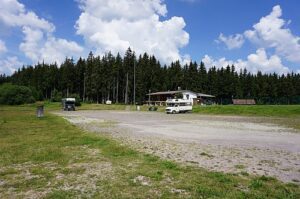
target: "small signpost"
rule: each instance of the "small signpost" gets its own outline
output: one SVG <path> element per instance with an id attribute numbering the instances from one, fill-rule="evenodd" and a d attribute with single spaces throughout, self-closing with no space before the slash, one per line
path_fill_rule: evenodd
<path id="1" fill-rule="evenodd" d="M 36 113 L 38 118 L 44 117 L 44 106 L 43 105 L 39 105 L 38 104 Z"/>

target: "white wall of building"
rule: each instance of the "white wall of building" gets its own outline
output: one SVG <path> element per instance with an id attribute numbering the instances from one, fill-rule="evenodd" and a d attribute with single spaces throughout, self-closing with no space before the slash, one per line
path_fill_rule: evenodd
<path id="1" fill-rule="evenodd" d="M 190 92 L 183 92 L 182 95 L 183 93 L 183 99 L 185 100 L 189 100 L 193 105 L 193 99 L 197 98 L 197 97 L 196 93 Z"/>

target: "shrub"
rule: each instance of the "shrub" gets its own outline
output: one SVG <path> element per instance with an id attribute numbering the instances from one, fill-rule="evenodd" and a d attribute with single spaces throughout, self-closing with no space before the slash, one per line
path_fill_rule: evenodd
<path id="1" fill-rule="evenodd" d="M 82 101 L 79 95 L 77 94 L 72 94 L 71 93 L 70 98 L 75 98 L 76 99 L 75 104 L 75 106 L 81 106 L 81 101 Z"/>
<path id="2" fill-rule="evenodd" d="M 27 103 L 31 103 L 35 102 L 35 98 L 33 96 L 31 89 L 27 87 L 23 86 L 14 85 L 10 84 L 2 84 L 4 85 L 0 85 L 0 104 L 13 105 L 18 105 Z"/>
<path id="3" fill-rule="evenodd" d="M 54 89 L 52 93 L 51 101 L 54 102 L 61 102 L 62 98 L 62 93 L 55 89 Z"/>

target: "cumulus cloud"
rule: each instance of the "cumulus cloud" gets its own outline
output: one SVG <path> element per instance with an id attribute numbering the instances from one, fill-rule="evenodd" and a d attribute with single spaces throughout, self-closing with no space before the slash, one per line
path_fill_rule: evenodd
<path id="1" fill-rule="evenodd" d="M 272 12 L 266 16 L 261 18 L 259 22 L 254 25 L 252 30 L 247 30 L 244 34 L 246 38 L 260 47 L 269 48 L 275 49 L 276 53 L 277 54 L 283 57 L 289 61 L 294 62 L 300 63 L 300 37 L 293 34 L 287 26 L 292 22 L 290 21 L 286 22 L 285 20 L 281 18 L 282 14 L 282 8 L 278 5 L 274 6 Z"/>
<path id="2" fill-rule="evenodd" d="M 0 54 L 6 52 L 7 50 L 6 46 L 4 41 L 0 40 Z"/>
<path id="3" fill-rule="evenodd" d="M 26 9 L 24 5 L 20 3 L 16 0 L 2 0 L 0 6 L 0 19 L 5 25 L 16 27 L 29 26 L 47 31 L 48 32 L 53 32 L 55 28 L 55 26 L 51 23 L 44 19 L 38 17 L 34 12 L 28 11 Z"/>
<path id="4" fill-rule="evenodd" d="M 219 43 L 224 43 L 228 49 L 240 48 L 246 39 L 259 47 L 255 54 L 250 54 L 247 58 L 247 60 L 240 59 L 236 61 L 228 60 L 225 58 L 215 60 L 215 59 L 207 55 L 202 60 L 206 65 L 211 66 L 223 67 L 225 66 L 234 64 L 238 69 L 247 68 L 251 72 L 256 73 L 257 71 L 261 71 L 265 73 L 277 72 L 282 74 L 290 71 L 287 67 L 282 64 L 282 59 L 296 63 L 300 63 L 300 38 L 292 33 L 288 26 L 292 20 L 286 21 L 280 17 L 282 17 L 282 8 L 278 5 L 273 7 L 272 12 L 268 15 L 261 18 L 259 22 L 253 25 L 253 29 L 247 30 L 243 34 L 237 34 L 226 37 L 221 33 L 216 41 Z M 274 55 L 268 57 L 267 52 L 274 51 Z"/>
<path id="5" fill-rule="evenodd" d="M 0 74 L 11 74 L 19 68 L 22 67 L 22 63 L 18 60 L 18 58 L 14 56 L 15 57 L 8 57 L 7 59 L 1 60 L 0 61 Z"/>
<path id="6" fill-rule="evenodd" d="M 156 55 L 163 63 L 169 63 L 175 60 L 182 60 L 179 50 L 181 48 L 188 44 L 189 40 L 189 34 L 184 31 L 185 23 L 184 19 L 180 17 L 173 17 L 167 20 L 160 20 L 167 15 L 167 9 L 162 0 L 112 0 L 108 1 L 104 0 L 79 0 L 82 12 L 76 23 L 77 34 L 82 35 L 89 46 L 95 48 L 98 53 L 102 54 L 108 51 L 124 53 L 129 46 L 139 54 L 145 52 Z"/>
<path id="7" fill-rule="evenodd" d="M 268 57 L 267 53 L 266 53 L 265 49 L 261 48 L 254 53 L 255 54 L 250 54 L 247 58 L 247 60 L 244 60 L 240 59 L 236 61 L 228 60 L 226 58 L 216 59 L 207 55 L 206 54 L 202 60 L 202 61 L 207 67 L 211 67 L 214 66 L 219 68 L 234 65 L 236 68 L 238 70 L 246 68 L 249 71 L 253 73 L 258 73 L 256 72 L 261 71 L 263 73 L 271 73 L 275 72 L 280 74 L 284 74 L 289 72 L 288 68 L 284 66 L 279 56 L 275 55 Z"/>
<path id="8" fill-rule="evenodd" d="M 182 65 L 185 65 L 190 63 L 191 61 L 192 63 L 192 59 L 190 55 L 189 54 L 185 54 L 182 58 Z"/>
<path id="9" fill-rule="evenodd" d="M 224 43 L 227 47 L 229 50 L 234 49 L 241 48 L 244 43 L 245 39 L 244 41 L 244 36 L 240 34 L 232 35 L 231 35 L 227 37 L 222 34 L 224 33 L 220 33 L 219 37 L 216 41 L 218 42 L 216 43 Z"/>
<path id="10" fill-rule="evenodd" d="M 79 46 L 76 42 L 68 41 L 64 39 L 57 38 L 51 35 L 46 36 L 42 30 L 38 29 L 33 29 L 29 27 L 24 27 L 23 29 L 24 37 L 24 41 L 20 45 L 20 50 L 29 58 L 35 62 L 43 61 L 47 63 L 53 63 L 54 61 L 60 64 L 66 57 L 79 56 L 83 49 L 81 46 Z"/>
<path id="11" fill-rule="evenodd" d="M 24 35 L 23 41 L 18 48 L 29 58 L 35 63 L 41 61 L 52 63 L 54 62 L 61 63 L 66 57 L 71 56 L 79 56 L 84 49 L 76 43 L 72 41 L 68 41 L 64 39 L 54 37 L 55 26 L 50 22 L 44 19 L 37 16 L 34 12 L 26 10 L 25 6 L 16 0 L 2 0 L 0 7 L 0 21 L 3 22 L 6 26 L 11 27 L 21 28 Z"/>

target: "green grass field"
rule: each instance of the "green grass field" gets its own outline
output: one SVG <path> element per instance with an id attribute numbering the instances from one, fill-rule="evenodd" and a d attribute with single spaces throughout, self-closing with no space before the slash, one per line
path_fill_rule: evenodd
<path id="1" fill-rule="evenodd" d="M 238 105 L 240 106 L 228 105 L 214 105 L 210 106 L 193 106 L 193 113 L 203 114 L 224 115 L 247 116 L 251 116 L 274 117 L 279 117 L 283 118 L 290 117 L 300 117 L 300 105 L 250 105 L 246 106 Z M 132 105 L 127 105 L 115 104 L 111 105 L 97 104 L 90 104 L 84 103 L 76 109 L 80 110 L 129 110 L 133 111 L 136 110 L 136 107 Z M 49 110 L 59 110 L 61 107 L 60 103 L 52 103 L 46 102 L 45 107 Z M 147 106 L 140 106 L 142 111 L 147 111 L 149 107 Z M 158 107 L 158 111 L 164 111 L 165 107 Z"/>
<path id="2" fill-rule="evenodd" d="M 131 111 L 135 111 L 136 110 L 136 106 L 131 105 L 117 104 L 108 105 L 102 104 L 96 104 L 86 103 L 82 103 L 81 106 L 76 107 L 76 110 L 121 110 L 125 111 L 126 110 Z M 61 103 L 55 102 L 45 102 L 45 108 L 48 110 L 60 110 L 61 108 Z M 148 111 L 149 106 L 140 106 L 140 110 L 143 111 Z M 158 107 L 158 111 L 164 111 L 165 107 Z M 32 106 L 34 107 L 36 105 L 29 105 L 27 106 Z M 27 105 L 22 105 L 25 106 Z"/>
<path id="3" fill-rule="evenodd" d="M 224 105 L 222 106 L 195 106 L 193 110 L 194 113 L 208 114 L 225 115 L 231 115 L 250 116 L 254 116 L 273 117 L 300 117 L 300 105 L 249 105 L 245 106 L 239 105 L 238 106 L 232 105 Z"/>
<path id="4" fill-rule="evenodd" d="M 259 121 L 264 122 L 277 124 L 291 128 L 295 129 L 300 130 L 300 105 L 265 105 L 243 106 L 225 105 L 221 106 L 195 106 L 193 109 L 193 113 L 197 114 L 210 115 L 220 115 L 237 116 L 241 116 L 252 117 Z"/>
<path id="5" fill-rule="evenodd" d="M 179 165 L 173 162 L 162 160 L 154 156 L 140 153 L 120 144 L 106 136 L 82 131 L 58 116 L 54 116 L 46 112 L 46 116 L 41 119 L 35 118 L 35 108 L 31 106 L 8 107 L 0 107 L 0 198 L 22 198 L 27 196 L 42 198 L 72 198 L 76 197 L 91 198 L 213 198 L 300 198 L 300 186 L 293 184 L 284 184 L 272 178 L 249 176 L 244 170 L 239 174 L 225 174 L 217 172 L 209 172 L 201 168 Z"/>
<path id="6" fill-rule="evenodd" d="M 292 117 L 296 116 L 300 117 L 300 105 L 242 105 L 211 105 L 207 106 L 193 106 L 193 113 L 207 114 L 228 115 L 254 116 L 278 117 Z M 132 110 L 132 111 L 136 109 L 136 107 L 132 105 L 114 104 L 110 105 L 100 104 L 96 104 L 82 103 L 82 105 L 76 108 L 79 110 Z M 57 102 L 44 102 L 46 108 L 53 110 L 57 110 L 61 109 L 61 103 Z M 146 106 L 140 106 L 142 111 L 147 111 L 149 107 L 145 105 Z M 158 107 L 158 111 L 164 111 L 165 107 L 161 106 L 163 107 Z M 36 106 L 34 105 L 24 105 L 20 107 L 29 106 Z"/>

